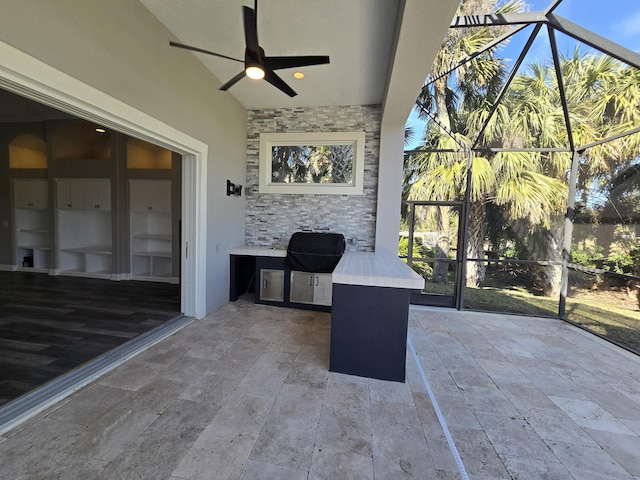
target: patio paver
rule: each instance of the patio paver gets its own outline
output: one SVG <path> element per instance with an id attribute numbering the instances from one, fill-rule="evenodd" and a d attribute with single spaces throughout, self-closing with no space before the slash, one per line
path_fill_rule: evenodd
<path id="1" fill-rule="evenodd" d="M 408 352 L 406 384 L 328 373 L 330 314 L 262 306 L 242 300 L 226 305 L 141 354 L 0 439 L 0 479 L 96 478 L 101 479 L 352 479 L 451 479 L 461 477 L 413 355 Z M 640 479 L 640 358 L 559 320 L 439 309 L 412 308 L 409 337 L 470 479 Z"/>

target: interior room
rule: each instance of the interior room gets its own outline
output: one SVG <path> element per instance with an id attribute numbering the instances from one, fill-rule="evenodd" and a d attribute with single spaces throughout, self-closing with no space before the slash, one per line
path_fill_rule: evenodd
<path id="1" fill-rule="evenodd" d="M 2 106 L 2 211 L 3 239 L 0 249 L 2 284 L 2 342 L 0 396 L 4 404 L 91 360 L 180 314 L 179 241 L 181 173 L 181 158 L 170 151 L 104 128 L 4 90 L 0 94 Z"/>

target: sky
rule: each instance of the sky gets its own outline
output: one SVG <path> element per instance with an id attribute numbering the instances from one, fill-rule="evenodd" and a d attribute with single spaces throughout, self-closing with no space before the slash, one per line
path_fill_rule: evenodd
<path id="1" fill-rule="evenodd" d="M 571 21 L 627 48 L 640 53 L 640 0 L 564 0 L 553 12 Z M 547 33 L 543 30 L 533 45 L 524 63 L 526 64 L 541 58 L 550 59 Z M 513 37 L 510 45 L 502 51 L 502 56 L 515 60 L 531 31 L 531 26 Z M 417 119 L 416 112 L 412 112 L 407 122 L 415 131 L 414 141 L 406 148 L 410 149 L 419 147 L 424 127 L 423 123 Z M 571 54 L 576 44 L 574 40 L 560 34 L 556 34 L 560 54 Z M 552 4 L 553 0 L 525 0 L 529 6 L 529 11 L 542 11 Z"/>

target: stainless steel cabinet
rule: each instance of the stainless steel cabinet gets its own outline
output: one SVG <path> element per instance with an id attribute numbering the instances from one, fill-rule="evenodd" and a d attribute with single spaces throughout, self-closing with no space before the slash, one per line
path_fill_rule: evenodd
<path id="1" fill-rule="evenodd" d="M 331 274 L 325 274 L 311 273 L 296 271 L 291 271 L 290 301 L 296 303 L 301 303 L 330 306 L 332 295 L 332 278 Z"/>
<path id="2" fill-rule="evenodd" d="M 332 274 L 314 274 L 314 304 L 330 306 L 332 305 Z"/>
<path id="3" fill-rule="evenodd" d="M 284 270 L 260 269 L 260 300 L 283 302 L 284 300 Z"/>

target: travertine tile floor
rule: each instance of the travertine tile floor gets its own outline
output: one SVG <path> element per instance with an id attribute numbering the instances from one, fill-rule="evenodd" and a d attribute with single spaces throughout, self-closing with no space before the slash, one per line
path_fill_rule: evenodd
<path id="1" fill-rule="evenodd" d="M 293 479 L 457 479 L 460 475 L 411 352 L 407 358 L 407 383 L 384 382 L 328 372 L 330 315 L 255 305 L 243 300 L 223 307 L 138 356 L 36 418 L 0 438 L 0 479 Z M 411 313 L 409 334 L 470 479 L 640 479 L 640 359 L 558 320 L 415 308 Z"/>

